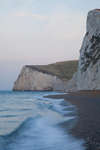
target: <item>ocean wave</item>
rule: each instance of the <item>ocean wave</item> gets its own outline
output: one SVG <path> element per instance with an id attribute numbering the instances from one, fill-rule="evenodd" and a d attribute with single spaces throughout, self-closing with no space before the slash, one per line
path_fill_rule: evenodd
<path id="1" fill-rule="evenodd" d="M 9 100 L 8 102 L 8 97 L 6 94 L 4 105 L 2 102 L 2 108 L 5 108 L 6 112 L 2 112 L 0 120 L 1 126 L 5 131 L 6 129 L 11 132 L 7 133 L 9 132 L 4 132 L 4 133 L 0 138 L 0 150 L 54 150 L 73 150 L 71 149 L 78 150 L 83 150 L 82 143 L 85 141 L 81 141 L 68 134 L 69 129 L 72 127 L 75 122 L 78 116 L 74 113 L 77 112 L 77 108 L 71 105 L 67 102 L 62 99 L 56 100 L 45 98 L 42 96 L 49 95 L 57 94 L 59 93 L 47 92 L 16 92 L 12 93 L 12 95 L 10 91 L 9 96 Z M 5 124 L 4 129 L 3 127 Z M 13 99 L 12 97 L 13 94 Z M 8 129 L 10 128 L 11 130 Z"/>

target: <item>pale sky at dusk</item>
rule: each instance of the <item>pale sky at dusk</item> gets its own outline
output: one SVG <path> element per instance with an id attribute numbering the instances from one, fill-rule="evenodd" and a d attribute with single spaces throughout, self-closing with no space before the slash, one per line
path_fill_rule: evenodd
<path id="1" fill-rule="evenodd" d="M 54 63 L 58 61 L 73 60 L 79 60 L 79 52 L 86 30 L 86 19 L 88 11 L 96 8 L 100 8 L 100 0 L 43 0 L 0 0 L 0 90 L 12 90 L 14 81 L 16 80 L 23 65 L 41 65 L 45 64 Z"/>

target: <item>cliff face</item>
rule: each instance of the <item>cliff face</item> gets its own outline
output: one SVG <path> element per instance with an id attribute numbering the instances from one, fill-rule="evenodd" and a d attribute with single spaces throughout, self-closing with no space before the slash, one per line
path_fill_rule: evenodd
<path id="1" fill-rule="evenodd" d="M 69 90 L 85 90 L 100 89 L 100 10 L 98 9 L 94 10 L 93 10 L 88 13 L 87 20 L 86 34 L 83 40 L 82 46 L 80 51 L 80 55 L 78 67 L 77 73 L 75 73 L 73 78 L 69 81 L 67 88 Z"/>
<path id="2" fill-rule="evenodd" d="M 56 76 L 52 74 L 49 74 L 45 72 L 42 72 L 33 68 L 33 67 L 28 66 L 24 66 L 21 71 L 19 76 L 18 77 L 18 78 L 14 84 L 13 91 L 24 91 L 22 90 L 29 91 L 35 91 L 33 90 L 38 91 L 60 91 L 65 89 L 67 84 L 67 82 L 65 81 L 63 81 Z"/>
<path id="3" fill-rule="evenodd" d="M 48 69 L 46 66 L 46 71 L 43 71 L 44 67 L 43 65 L 42 67 L 42 71 L 40 66 L 38 69 L 33 68 L 29 66 L 24 66 L 18 78 L 14 84 L 14 86 L 13 90 L 41 90 L 39 91 L 44 90 L 65 91 L 82 90 L 87 90 L 100 89 L 100 10 L 98 9 L 96 9 L 89 12 L 87 17 L 86 34 L 83 40 L 82 46 L 80 51 L 80 55 L 78 67 L 76 74 L 75 72 L 74 74 L 76 65 L 74 66 L 70 63 L 66 68 L 69 68 L 69 70 L 67 70 L 64 68 L 63 68 L 56 63 L 54 66 L 50 65 Z M 70 81 L 62 81 L 59 77 L 66 79 L 65 78 L 67 74 L 67 79 Z M 74 73 L 73 78 L 71 79 L 69 78 L 73 75 L 71 74 Z M 57 76 L 51 73 L 53 73 L 55 73 L 56 71 Z M 64 73 L 66 70 L 66 74 Z M 37 70 L 40 69 L 41 71 Z M 67 65 L 69 63 L 68 61 Z M 54 72 L 50 73 L 52 71 Z M 69 72 L 69 76 L 68 74 Z"/>
<path id="4" fill-rule="evenodd" d="M 23 67 L 15 83 L 14 82 L 13 90 L 16 91 L 24 91 L 22 90 L 31 91 L 65 91 L 67 86 L 68 80 L 72 78 L 73 73 L 76 72 L 78 64 L 78 61 L 62 61 L 64 62 L 59 62 L 52 64 L 46 65 L 26 66 Z"/>

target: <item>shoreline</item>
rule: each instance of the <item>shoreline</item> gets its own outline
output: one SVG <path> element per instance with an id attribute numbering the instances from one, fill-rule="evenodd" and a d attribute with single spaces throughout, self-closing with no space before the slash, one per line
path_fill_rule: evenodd
<path id="1" fill-rule="evenodd" d="M 93 90 L 89 91 L 90 90 L 86 91 L 82 91 L 68 92 L 68 94 L 63 95 L 59 95 L 47 96 L 47 97 L 55 99 L 63 99 L 69 102 L 73 105 L 75 105 L 78 109 L 78 114 L 79 118 L 75 125 L 72 128 L 69 132 L 69 133 L 74 135 L 77 139 L 84 139 L 86 141 L 83 146 L 87 147 L 86 148 L 86 150 L 100 150 L 100 90 Z"/>

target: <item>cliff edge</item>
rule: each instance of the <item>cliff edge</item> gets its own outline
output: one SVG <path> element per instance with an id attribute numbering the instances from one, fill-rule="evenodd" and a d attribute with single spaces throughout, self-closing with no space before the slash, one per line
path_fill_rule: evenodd
<path id="1" fill-rule="evenodd" d="M 89 12 L 87 17 L 86 32 L 85 36 L 83 40 L 82 46 L 80 52 L 79 64 L 78 61 L 67 62 L 62 65 L 59 65 L 59 63 L 52 64 L 47 66 L 24 66 L 18 78 L 14 84 L 13 90 L 46 90 L 61 91 L 65 91 L 84 90 L 100 90 L 100 9 L 96 9 Z M 78 69 L 77 66 L 77 62 L 78 64 Z"/>
<path id="2" fill-rule="evenodd" d="M 86 30 L 86 34 L 83 40 L 82 46 L 80 52 L 80 56 L 79 60 L 78 69 L 74 76 L 69 82 L 67 86 L 67 89 L 70 90 L 100 90 L 100 9 L 96 9 L 89 12 L 87 18 Z"/>
<path id="3" fill-rule="evenodd" d="M 14 84 L 13 91 L 24 91 L 22 90 L 29 91 L 65 91 L 67 86 L 68 80 L 72 78 L 73 73 L 77 70 L 78 62 L 79 61 L 65 61 L 63 62 L 58 62 L 54 64 L 37 66 L 27 66 L 27 65 L 23 67 L 17 79 Z"/>

